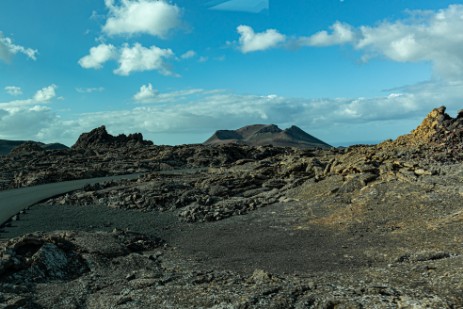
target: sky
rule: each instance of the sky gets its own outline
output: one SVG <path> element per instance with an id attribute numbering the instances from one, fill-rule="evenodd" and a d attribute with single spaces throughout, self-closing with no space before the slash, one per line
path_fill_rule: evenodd
<path id="1" fill-rule="evenodd" d="M 201 0 L 0 0 L 0 139 L 59 142 L 72 146 L 80 134 L 102 125 L 112 134 L 139 132 L 156 144 L 172 145 L 203 142 L 218 129 L 235 129 L 252 124 L 277 124 L 281 129 L 294 125 L 334 146 L 378 142 L 411 132 L 433 108 L 445 105 L 453 118 L 463 105 L 463 1 L 429 0 Z"/>

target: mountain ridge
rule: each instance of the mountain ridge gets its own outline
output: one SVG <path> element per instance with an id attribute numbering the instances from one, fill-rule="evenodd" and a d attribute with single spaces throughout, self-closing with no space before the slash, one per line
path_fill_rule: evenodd
<path id="1" fill-rule="evenodd" d="M 14 149 L 22 145 L 27 144 L 34 144 L 45 150 L 66 149 L 70 148 L 65 145 L 60 143 L 52 143 L 46 144 L 41 142 L 26 140 L 8 140 L 0 139 L 0 156 L 3 155 L 8 155 Z"/>

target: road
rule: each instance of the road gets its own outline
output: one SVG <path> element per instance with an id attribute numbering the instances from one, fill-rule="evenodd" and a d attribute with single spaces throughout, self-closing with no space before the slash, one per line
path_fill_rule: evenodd
<path id="1" fill-rule="evenodd" d="M 72 191 L 80 189 L 89 184 L 94 184 L 99 182 L 123 179 L 133 179 L 139 177 L 141 174 L 132 174 L 128 175 L 124 175 L 104 177 L 78 180 L 47 184 L 4 191 L 0 191 L 0 226 L 22 210 L 46 199 Z"/>

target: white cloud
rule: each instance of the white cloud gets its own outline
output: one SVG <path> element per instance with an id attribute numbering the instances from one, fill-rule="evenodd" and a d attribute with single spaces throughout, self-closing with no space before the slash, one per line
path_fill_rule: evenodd
<path id="1" fill-rule="evenodd" d="M 461 31 L 463 28 L 463 5 L 451 5 L 447 8 L 434 12 L 430 12 L 414 11 L 414 18 L 410 21 L 385 22 L 375 27 L 362 26 L 360 29 L 362 36 L 355 46 L 358 49 L 366 51 L 365 59 L 381 55 L 392 60 L 400 62 L 429 61 L 433 64 L 436 73 L 442 77 L 447 78 L 463 78 L 463 35 Z"/>
<path id="2" fill-rule="evenodd" d="M 7 86 L 3 89 L 5 89 L 6 93 L 10 94 L 8 95 L 17 96 L 22 95 L 22 89 L 20 87 L 14 86 Z"/>
<path id="3" fill-rule="evenodd" d="M 274 29 L 269 29 L 264 32 L 259 33 L 255 33 L 251 27 L 245 25 L 241 25 L 237 27 L 237 31 L 240 35 L 239 41 L 240 45 L 240 49 L 243 53 L 247 53 L 251 52 L 260 51 L 276 47 L 278 45 L 286 40 L 286 37 Z"/>
<path id="4" fill-rule="evenodd" d="M 143 102 L 154 98 L 157 94 L 157 91 L 153 89 L 152 84 L 150 83 L 147 85 L 142 85 L 138 93 L 135 94 L 133 98 L 134 98 L 134 100 Z"/>
<path id="5" fill-rule="evenodd" d="M 330 27 L 332 31 L 329 33 L 326 31 L 321 31 L 309 37 L 303 37 L 299 39 L 299 44 L 303 45 L 312 46 L 327 46 L 332 45 L 343 44 L 351 42 L 355 39 L 355 35 L 353 27 L 349 25 L 339 22 L 337 22 Z"/>
<path id="6" fill-rule="evenodd" d="M 49 86 L 41 89 L 42 90 L 37 91 L 33 99 L 34 101 L 40 103 L 44 103 L 48 102 L 56 96 L 56 92 L 55 91 L 57 87 L 55 84 L 53 84 Z"/>
<path id="7" fill-rule="evenodd" d="M 162 49 L 156 46 L 152 46 L 149 48 L 143 47 L 140 43 L 136 43 L 130 48 L 126 43 L 121 50 L 118 61 L 119 63 L 119 68 L 114 71 L 115 74 L 126 76 L 133 72 L 140 71 L 146 71 L 155 70 L 164 75 L 175 75 L 169 69 L 164 61 L 165 58 L 169 58 L 175 56 L 171 49 Z"/>
<path id="8" fill-rule="evenodd" d="M 33 49 L 14 44 L 11 38 L 6 37 L 5 38 L 1 32 L 0 33 L 0 60 L 7 62 L 9 62 L 12 55 L 19 53 L 26 55 L 29 59 L 36 60 L 36 56 L 38 52 L 38 51 Z"/>
<path id="9" fill-rule="evenodd" d="M 111 14 L 103 27 L 103 31 L 109 35 L 132 35 L 142 33 L 160 37 L 165 37 L 169 31 L 180 25 L 180 16 L 181 12 L 179 8 L 175 5 L 170 4 L 162 0 L 122 0 L 119 7 L 116 5 L 114 0 L 105 0 L 106 6 Z"/>
<path id="10" fill-rule="evenodd" d="M 117 49 L 113 45 L 109 44 L 110 45 L 104 44 L 99 45 L 91 48 L 89 52 L 89 55 L 85 56 L 79 60 L 79 64 L 84 68 L 88 69 L 92 68 L 93 69 L 101 69 L 104 63 L 117 57 Z"/>
<path id="11" fill-rule="evenodd" d="M 80 59 L 79 64 L 86 69 L 98 69 L 102 68 L 104 63 L 113 60 L 118 61 L 119 67 L 113 71 L 115 74 L 127 76 L 134 72 L 147 71 L 155 70 L 164 75 L 176 76 L 176 74 L 171 71 L 164 60 L 175 56 L 171 49 L 162 49 L 154 45 L 148 48 L 143 46 L 139 43 L 135 43 L 131 48 L 128 44 L 124 44 L 121 48 L 117 48 L 112 45 L 102 44 L 99 45 L 90 49 L 90 54 Z"/>
<path id="12" fill-rule="evenodd" d="M 182 60 L 183 59 L 188 59 L 192 58 L 196 56 L 196 52 L 192 50 L 190 50 L 186 52 L 180 56 Z"/>
<path id="13" fill-rule="evenodd" d="M 18 100 L 7 102 L 0 102 L 0 138 L 7 139 L 23 139 L 27 140 L 34 139 L 38 136 L 37 134 L 44 128 L 54 125 L 58 117 L 49 106 L 44 106 L 44 104 L 48 104 L 52 98 L 56 96 L 55 90 L 57 86 L 53 84 L 37 91 L 33 97 L 25 100 Z"/>
<path id="14" fill-rule="evenodd" d="M 411 11 L 409 20 L 386 21 L 374 26 L 363 26 L 355 28 L 347 24 L 338 22 L 333 25 L 331 34 L 325 31 L 319 32 L 309 37 L 301 38 L 297 41 L 299 45 L 319 46 L 325 46 L 349 43 L 356 49 L 364 53 L 362 58 L 365 62 L 375 57 L 383 57 L 398 62 L 432 62 L 435 74 L 442 78 L 449 79 L 463 79 L 463 31 L 463 5 L 450 5 L 449 7 L 436 11 Z"/>
<path id="15" fill-rule="evenodd" d="M 16 100 L 8 102 L 0 102 L 0 110 L 5 110 L 10 111 L 25 108 L 30 108 L 31 105 L 36 105 L 45 104 L 49 103 L 52 99 L 56 97 L 56 92 L 57 86 L 54 84 L 43 88 L 37 91 L 32 98 L 21 100 Z"/>
<path id="16" fill-rule="evenodd" d="M 153 87 L 151 83 L 146 84 L 148 85 L 142 85 L 137 93 L 132 98 L 139 103 L 155 103 L 153 104 L 167 103 L 182 104 L 187 103 L 191 101 L 196 101 L 201 99 L 207 96 L 218 94 L 224 92 L 221 90 L 214 90 L 208 91 L 201 89 L 197 89 L 195 88 L 163 93 L 161 93 L 155 89 Z"/>
<path id="17" fill-rule="evenodd" d="M 79 93 L 89 93 L 102 92 L 106 89 L 103 87 L 92 87 L 88 88 L 76 88 L 75 90 Z"/>
<path id="18" fill-rule="evenodd" d="M 363 53 L 362 60 L 367 61 L 376 57 L 381 57 L 398 62 L 430 62 L 433 66 L 434 72 L 438 77 L 450 80 L 456 80 L 463 79 L 463 26 L 463 5 L 456 4 L 437 11 L 409 11 L 410 17 L 404 20 L 388 21 L 372 26 L 365 25 L 357 27 L 338 21 L 331 26 L 329 31 L 321 31 L 309 36 L 291 39 L 290 43 L 300 46 L 320 47 L 349 44 L 355 49 Z M 285 35 L 281 34 L 276 30 L 270 29 L 261 33 L 255 33 L 251 27 L 242 25 L 237 28 L 239 35 L 240 50 L 245 53 L 273 48 L 286 41 Z"/>
<path id="19" fill-rule="evenodd" d="M 154 103 L 158 104 L 163 103 L 169 103 L 182 104 L 187 103 L 190 101 L 195 101 L 200 98 L 202 98 L 206 95 L 214 94 L 220 92 L 219 90 L 206 91 L 202 89 L 189 89 L 170 92 L 164 93 L 160 93 L 156 90 L 152 89 L 151 83 L 146 86 L 144 84 L 140 89 L 140 91 L 133 97 L 138 96 L 143 100 L 137 100 L 141 103 Z"/>

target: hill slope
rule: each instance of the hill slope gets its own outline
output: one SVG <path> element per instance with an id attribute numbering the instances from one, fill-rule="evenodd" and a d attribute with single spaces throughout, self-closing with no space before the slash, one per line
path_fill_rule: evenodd
<path id="1" fill-rule="evenodd" d="M 45 144 L 40 142 L 26 141 L 1 140 L 0 138 L 0 155 L 6 155 L 8 154 L 15 148 L 26 143 L 32 143 L 36 144 L 42 148 L 46 150 L 65 149 L 69 148 L 68 147 L 62 144 L 57 143 Z"/>
<path id="2" fill-rule="evenodd" d="M 223 144 L 234 143 L 254 146 L 269 145 L 285 147 L 308 148 L 331 148 L 331 146 L 323 141 L 312 136 L 296 126 L 292 126 L 284 130 L 273 124 L 268 125 L 260 124 L 250 125 L 236 130 L 218 130 L 207 140 L 203 143 L 208 145 L 215 144 Z"/>

